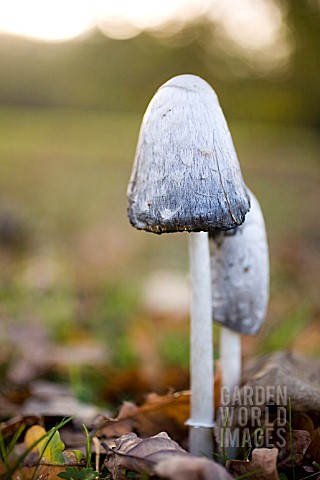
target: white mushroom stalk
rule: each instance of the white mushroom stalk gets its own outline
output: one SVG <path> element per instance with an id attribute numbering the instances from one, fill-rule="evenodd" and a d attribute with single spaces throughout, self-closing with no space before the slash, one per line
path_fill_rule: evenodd
<path id="1" fill-rule="evenodd" d="M 222 325 L 220 340 L 220 355 L 222 374 L 222 384 L 231 390 L 236 386 L 240 385 L 241 373 L 241 334 L 255 335 L 259 332 L 266 314 L 269 295 L 269 258 L 266 232 L 263 215 L 258 201 L 253 193 L 249 191 L 251 202 L 251 208 L 243 225 L 227 232 L 219 232 L 210 236 L 211 273 L 212 287 L 212 305 L 213 319 Z"/>
<path id="2" fill-rule="evenodd" d="M 242 366 L 242 359 L 241 336 L 239 333 L 233 331 L 228 328 L 222 327 L 220 331 L 220 362 L 222 386 L 227 387 L 229 392 L 233 391 L 235 387 L 240 385 Z"/>
<path id="3" fill-rule="evenodd" d="M 213 348 L 213 333 L 211 313 L 211 288 L 210 259 L 208 233 L 204 232 L 190 233 L 189 242 L 190 273 L 191 283 L 191 302 L 190 323 L 191 337 L 190 354 L 191 402 L 190 416 L 188 423 L 190 428 L 189 443 L 190 454 L 212 456 L 213 447 L 212 430 L 214 423 L 214 401 L 213 397 L 214 387 L 213 381 L 214 377 L 213 362 L 214 355 Z"/>
<path id="4" fill-rule="evenodd" d="M 157 92 L 150 103 L 143 119 L 132 173 L 128 188 L 128 214 L 131 224 L 136 228 L 160 234 L 180 231 L 201 232 L 190 236 L 190 258 L 192 294 L 191 319 L 191 383 L 192 398 L 190 420 L 190 450 L 193 454 L 212 456 L 213 396 L 213 359 L 209 247 L 207 231 L 232 229 L 242 224 L 249 207 L 249 198 L 241 174 L 239 165 L 230 134 L 216 95 L 207 82 L 193 75 L 181 75 L 166 82 Z"/>

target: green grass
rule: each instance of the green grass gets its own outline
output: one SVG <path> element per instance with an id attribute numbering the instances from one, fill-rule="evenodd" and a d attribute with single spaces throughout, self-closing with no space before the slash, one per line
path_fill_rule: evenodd
<path id="1" fill-rule="evenodd" d="M 67 231 L 103 217 L 121 215 L 125 201 L 126 184 L 130 171 L 126 168 L 133 156 L 138 125 L 135 118 L 130 115 L 109 114 L 101 112 L 48 110 L 44 109 L 15 109 L 1 108 L 0 113 L 0 152 L 1 156 L 0 177 L 1 197 L 10 199 L 23 207 L 32 218 L 42 221 L 46 229 L 59 228 Z"/>
<path id="2" fill-rule="evenodd" d="M 291 348 L 290 347 L 292 343 L 307 326 L 310 321 L 310 306 L 305 303 L 301 303 L 295 310 L 290 313 L 287 317 L 283 318 L 280 325 L 274 326 L 269 330 L 261 350 L 265 353 Z"/>

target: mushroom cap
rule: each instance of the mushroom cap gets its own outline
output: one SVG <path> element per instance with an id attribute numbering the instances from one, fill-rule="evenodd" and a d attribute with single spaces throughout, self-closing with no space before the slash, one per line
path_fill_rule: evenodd
<path id="1" fill-rule="evenodd" d="M 220 232 L 209 235 L 210 256 L 211 260 L 212 306 L 213 320 L 230 329 L 243 334 L 254 335 L 258 333 L 265 318 L 269 296 L 269 260 L 268 247 L 264 219 L 258 201 L 251 191 L 250 193 L 251 201 L 251 208 L 243 225 L 227 232 Z"/>
<path id="2" fill-rule="evenodd" d="M 130 222 L 134 227 L 156 233 L 183 231 L 195 231 L 228 230 L 242 224 L 250 207 L 250 203 L 231 136 L 217 97 L 214 91 L 206 81 L 194 75 L 181 75 L 171 79 L 159 88 L 150 103 L 143 118 L 132 172 L 128 187 L 128 214 Z"/>

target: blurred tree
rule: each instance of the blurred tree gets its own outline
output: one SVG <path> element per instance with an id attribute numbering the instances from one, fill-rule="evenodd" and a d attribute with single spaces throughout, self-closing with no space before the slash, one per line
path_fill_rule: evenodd
<path id="1" fill-rule="evenodd" d="M 201 17 L 181 28 L 168 28 L 167 32 L 150 33 L 145 32 L 130 40 L 115 40 L 107 38 L 97 31 L 84 39 L 61 44 L 47 44 L 11 37 L 0 36 L 0 103 L 102 108 L 142 111 L 158 86 L 172 76 L 181 73 L 194 73 L 206 78 L 216 89 L 228 118 L 239 118 L 250 120 L 297 123 L 320 126 L 320 61 L 319 57 L 320 23 L 320 8 L 318 0 L 277 0 L 282 10 L 290 44 L 288 61 L 276 64 L 256 62 L 240 49 L 235 48 L 221 32 L 217 24 L 205 17 Z"/>
<path id="2" fill-rule="evenodd" d="M 305 120 L 313 125 L 320 126 L 320 25 L 320 4 L 318 0 L 285 0 L 287 12 L 287 21 L 292 33 L 294 44 L 294 50 L 291 81 L 296 92 L 300 99 L 301 116 L 305 116 Z"/>

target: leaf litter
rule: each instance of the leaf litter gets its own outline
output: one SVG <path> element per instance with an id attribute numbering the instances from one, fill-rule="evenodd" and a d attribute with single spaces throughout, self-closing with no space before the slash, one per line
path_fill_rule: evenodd
<path id="1" fill-rule="evenodd" d="M 287 387 L 292 407 L 290 421 L 285 424 L 283 436 L 285 441 L 281 448 L 252 447 L 246 455 L 238 451 L 238 458 L 228 459 L 225 467 L 210 459 L 192 457 L 187 451 L 187 430 L 185 423 L 189 415 L 190 391 L 170 392 L 164 395 L 150 393 L 141 405 L 124 401 L 116 417 L 101 413 L 93 417 L 82 415 L 81 409 L 77 411 L 78 404 L 74 403 L 75 417 L 52 436 L 44 454 L 39 458 L 41 451 L 41 441 L 35 451 L 31 451 L 32 441 L 49 432 L 65 415 L 63 402 L 60 402 L 60 417 L 56 408 L 50 413 L 50 403 L 47 403 L 47 410 L 34 415 L 21 414 L 0 424 L 0 432 L 3 445 L 13 444 L 5 462 L 2 448 L 0 467 L 0 477 L 18 480 L 45 479 L 50 480 L 59 478 L 88 480 L 96 478 L 112 478 L 116 480 L 127 478 L 145 478 L 147 474 L 155 478 L 165 478 L 173 480 L 210 479 L 228 479 L 240 476 L 248 476 L 254 480 L 301 479 L 309 476 L 313 479 L 320 475 L 317 465 L 320 461 L 320 445 L 318 395 L 320 375 L 319 362 L 283 352 L 259 359 L 245 369 L 243 387 L 250 385 L 268 386 L 274 384 Z M 82 429 L 83 418 L 89 430 L 90 447 L 97 470 L 86 464 L 86 438 Z M 29 449 L 29 453 L 9 478 L 6 473 L 10 466 Z M 23 411 L 23 405 L 29 395 L 25 395 L 20 399 L 21 405 L 17 411 Z M 215 382 L 216 390 L 220 392 L 221 380 L 218 375 Z M 53 394 L 53 385 L 41 391 Z M 216 452 L 219 456 L 219 435 L 217 435 Z M 275 419 L 273 425 L 275 432 L 278 427 Z M 91 413 L 100 412 L 96 407 Z M 217 417 L 217 427 L 221 420 Z M 27 390 L 32 391 L 32 384 Z M 57 384 L 57 392 L 61 392 Z"/>

